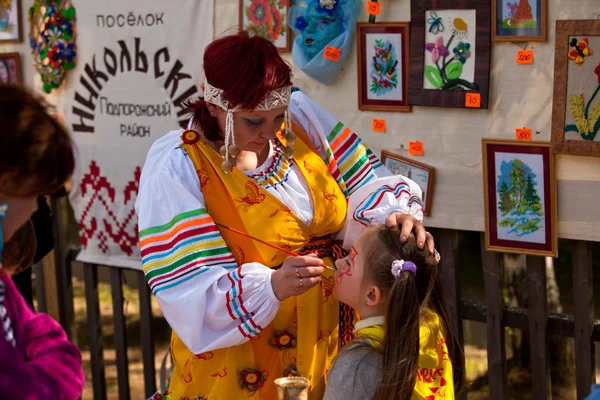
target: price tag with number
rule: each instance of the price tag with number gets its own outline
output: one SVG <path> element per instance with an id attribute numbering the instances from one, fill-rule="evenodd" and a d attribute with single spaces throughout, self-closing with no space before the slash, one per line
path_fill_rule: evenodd
<path id="1" fill-rule="evenodd" d="M 385 133 L 386 129 L 386 120 L 373 118 L 372 123 L 372 127 L 373 131 L 384 133 Z"/>
<path id="2" fill-rule="evenodd" d="M 380 13 L 381 4 L 377 2 L 370 1 L 368 2 L 367 3 L 367 13 L 371 15 L 376 15 L 377 17 Z"/>
<path id="3" fill-rule="evenodd" d="M 424 143 L 416 141 L 418 142 L 409 142 L 409 154 L 413 155 L 420 156 L 424 154 L 423 144 Z"/>
<path id="4" fill-rule="evenodd" d="M 467 93 L 465 99 L 465 106 L 468 107 L 479 108 L 480 106 L 481 98 L 479 93 Z"/>
<path id="5" fill-rule="evenodd" d="M 533 62 L 533 50 L 519 50 L 517 53 L 516 63 L 519 64 L 532 64 Z"/>
<path id="6" fill-rule="evenodd" d="M 323 57 L 330 60 L 335 62 L 339 62 L 342 50 L 341 49 L 330 46 L 326 46 Z"/>
<path id="7" fill-rule="evenodd" d="M 527 128 L 517 128 L 516 131 L 516 139 L 518 140 L 531 141 L 532 139 L 532 133 L 531 129 Z"/>

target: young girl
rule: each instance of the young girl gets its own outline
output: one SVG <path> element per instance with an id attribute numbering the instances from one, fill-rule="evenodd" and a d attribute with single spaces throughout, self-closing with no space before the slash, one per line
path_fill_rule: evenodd
<path id="1" fill-rule="evenodd" d="M 406 243 L 401 243 L 398 228 L 388 228 L 384 226 L 373 226 L 365 231 L 351 248 L 348 257 L 336 261 L 337 272 L 333 295 L 356 310 L 362 319 L 355 324 L 355 339 L 342 350 L 328 371 L 325 400 L 376 399 L 380 400 L 435 399 L 452 399 L 463 383 L 464 357 L 458 343 L 449 331 L 449 322 L 438 278 L 438 266 L 435 256 L 426 251 L 417 248 L 414 236 L 410 236 Z"/>
<path id="2" fill-rule="evenodd" d="M 37 207 L 37 196 L 57 191 L 73 172 L 74 159 L 71 141 L 65 130 L 48 114 L 44 105 L 21 88 L 0 85 L 0 250 L 28 220 Z M 0 399 L 36 400 L 41 399 L 76 399 L 82 394 L 84 379 L 79 351 L 67 338 L 63 329 L 50 316 L 34 312 L 26 303 L 9 276 L 20 265 L 11 265 L 9 270 L 3 268 L 0 260 Z M 30 262 L 31 254 L 23 254 L 34 250 L 33 246 L 17 243 L 7 249 L 6 258 L 18 264 Z"/>

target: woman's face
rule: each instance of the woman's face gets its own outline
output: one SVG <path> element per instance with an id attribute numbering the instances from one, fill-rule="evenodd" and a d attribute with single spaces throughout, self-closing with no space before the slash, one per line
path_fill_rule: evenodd
<path id="1" fill-rule="evenodd" d="M 235 141 L 237 147 L 244 151 L 251 151 L 257 153 L 261 152 L 270 140 L 274 139 L 277 133 L 281 128 L 284 121 L 285 112 L 287 107 L 281 107 L 276 109 L 268 111 L 242 111 L 233 113 Z M 224 138 L 227 112 L 209 103 L 209 109 L 216 117 L 218 121 L 220 129 Z"/>
<path id="2" fill-rule="evenodd" d="M 37 196 L 22 197 L 10 196 L 3 195 L 0 191 L 0 205 L 4 204 L 8 206 L 5 216 L 1 223 L 3 243 L 5 243 L 10 240 L 13 235 L 31 216 L 37 209 Z"/>

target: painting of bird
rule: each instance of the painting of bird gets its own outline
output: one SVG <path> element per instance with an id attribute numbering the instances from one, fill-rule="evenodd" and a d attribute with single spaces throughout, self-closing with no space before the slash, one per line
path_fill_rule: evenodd
<path id="1" fill-rule="evenodd" d="M 398 60 L 396 60 L 394 64 L 389 67 L 386 72 L 386 76 L 390 79 L 392 79 L 393 78 L 395 74 L 395 70 L 398 64 Z"/>
<path id="2" fill-rule="evenodd" d="M 376 75 L 381 75 L 383 72 L 383 67 L 382 65 L 378 63 L 377 58 L 374 56 L 373 55 L 373 59 L 375 71 L 378 74 Z"/>

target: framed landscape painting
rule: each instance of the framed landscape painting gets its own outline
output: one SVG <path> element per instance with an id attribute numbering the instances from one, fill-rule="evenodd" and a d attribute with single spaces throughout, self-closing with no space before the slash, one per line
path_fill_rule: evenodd
<path id="1" fill-rule="evenodd" d="M 556 257 L 558 253 L 555 161 L 555 155 L 551 152 L 549 143 L 482 139 L 483 161 L 483 173 L 485 208 L 485 238 L 486 250 L 531 255 Z"/>
<path id="2" fill-rule="evenodd" d="M 269 40 L 277 47 L 280 52 L 289 52 L 291 49 L 291 33 L 287 23 L 289 8 L 289 0 L 239 0 L 239 26 L 241 30 L 252 28 L 261 36 Z"/>
<path id="3" fill-rule="evenodd" d="M 5 84 L 18 85 L 22 85 L 22 79 L 20 57 L 19 53 L 0 53 L 0 83 Z"/>
<path id="4" fill-rule="evenodd" d="M 554 153 L 584 156 L 600 157 L 600 20 L 557 20 L 556 25 L 554 71 L 554 85 L 552 115 L 552 149 Z"/>
<path id="5" fill-rule="evenodd" d="M 547 37 L 547 5 L 548 0 L 492 0 L 492 40 L 497 41 L 529 42 L 530 41 L 546 41 Z"/>
<path id="6" fill-rule="evenodd" d="M 424 215 L 429 216 L 431 212 L 431 208 L 433 195 L 433 191 L 435 179 L 435 168 L 430 166 L 396 154 L 389 151 L 383 150 L 381 157 L 381 162 L 394 174 L 405 176 L 418 184 L 422 191 L 423 211 Z"/>
<path id="7" fill-rule="evenodd" d="M 490 1 L 472 0 L 411 0 L 411 40 L 409 86 L 409 103 L 413 105 L 430 106 L 488 108 L 488 101 L 491 35 L 490 22 Z"/>
<path id="8" fill-rule="evenodd" d="M 0 44 L 5 43 L 20 42 L 22 37 L 21 16 L 21 7 L 20 0 L 0 0 Z"/>
<path id="9" fill-rule="evenodd" d="M 358 102 L 360 110 L 383 111 L 411 111 L 411 107 L 407 102 L 408 88 L 408 64 L 410 43 L 409 38 L 410 28 L 408 22 L 395 22 L 391 23 L 357 23 L 357 29 L 358 35 L 357 39 L 358 53 Z"/>

